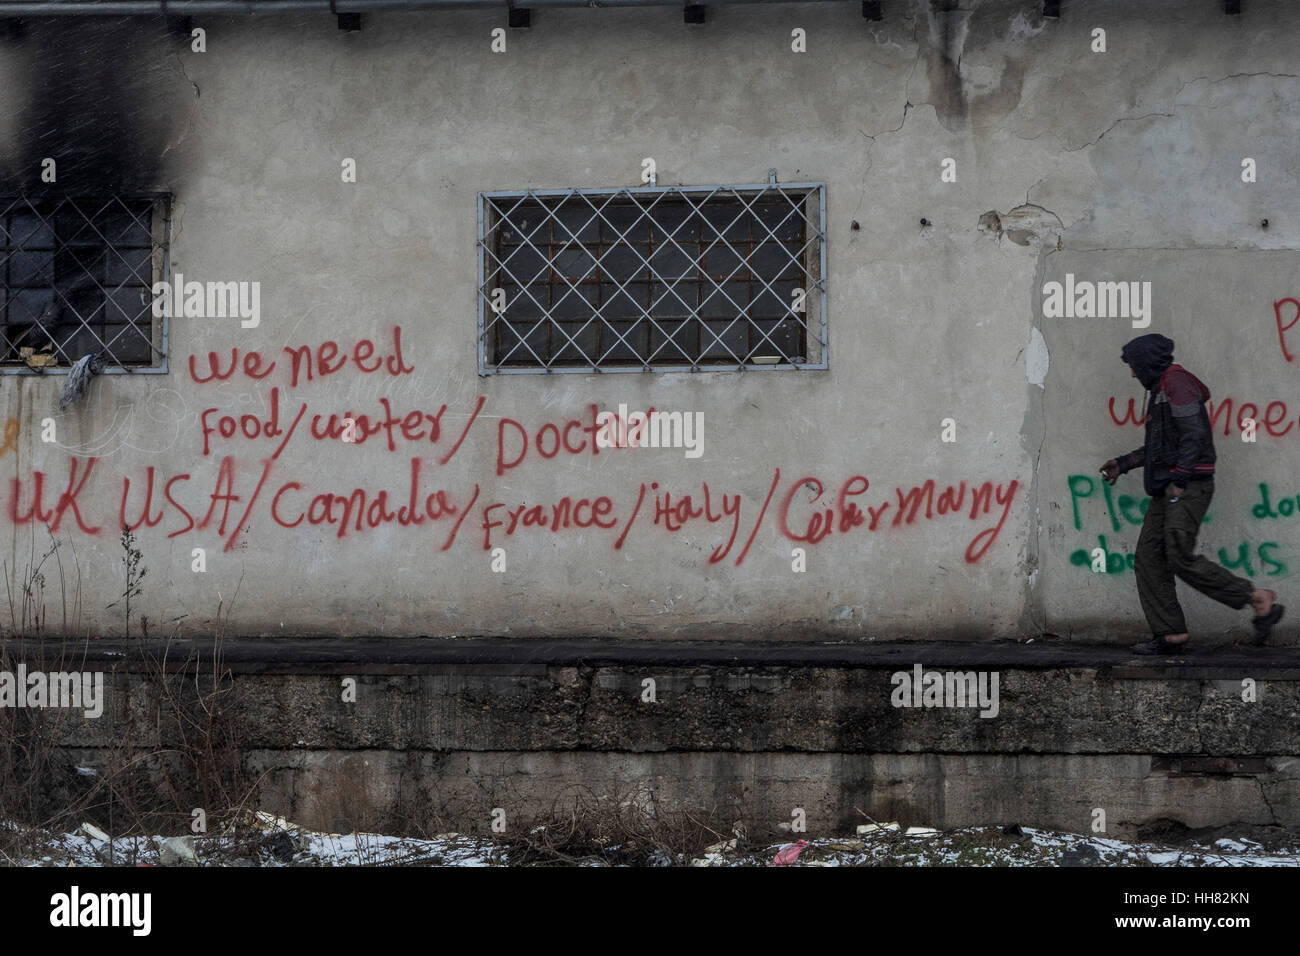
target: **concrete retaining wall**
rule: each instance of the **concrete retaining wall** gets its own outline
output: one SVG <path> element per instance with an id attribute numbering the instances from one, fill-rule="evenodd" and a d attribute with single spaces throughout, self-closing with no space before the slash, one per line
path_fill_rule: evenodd
<path id="1" fill-rule="evenodd" d="M 749 645 L 629 645 L 559 642 L 544 650 L 527 642 L 374 642 L 361 660 L 352 642 L 301 643 L 249 640 L 223 646 L 228 693 L 221 701 L 249 779 L 258 781 L 259 805 L 306 825 L 333 830 L 486 831 L 497 806 L 515 823 L 546 818 L 581 792 L 695 812 L 773 834 L 802 807 L 811 833 L 843 832 L 868 816 L 936 827 L 1015 822 L 1087 833 L 1099 808 L 1108 833 L 1124 837 L 1169 821 L 1193 828 L 1234 823 L 1293 826 L 1300 822 L 1300 666 L 1291 652 L 1222 651 L 1178 662 L 1136 660 L 1115 650 L 1015 645 L 766 645 L 767 661 L 743 663 Z M 67 721 L 63 743 L 78 766 L 102 767 L 113 745 L 129 738 L 140 748 L 176 748 L 180 737 L 148 674 L 158 647 L 97 646 L 84 666 L 116 668 L 103 718 Z M 899 674 L 913 674 L 918 663 L 924 672 L 998 675 L 997 708 L 896 706 Z M 171 650 L 172 670 L 189 648 Z"/>

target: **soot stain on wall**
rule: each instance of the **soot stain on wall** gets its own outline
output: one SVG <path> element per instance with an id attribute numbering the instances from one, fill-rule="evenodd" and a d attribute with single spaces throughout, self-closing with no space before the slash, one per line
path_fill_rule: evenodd
<path id="1" fill-rule="evenodd" d="M 0 187 L 7 193 L 64 193 L 87 194 L 161 190 L 168 186 L 164 155 L 182 117 L 183 84 L 173 59 L 188 41 L 177 35 L 163 18 L 64 17 L 46 20 L 25 19 L 0 34 L 0 55 L 18 67 L 25 85 L 15 98 L 18 109 L 10 124 L 0 175 Z M 56 183 L 42 182 L 42 164 L 48 157 L 56 162 Z"/>

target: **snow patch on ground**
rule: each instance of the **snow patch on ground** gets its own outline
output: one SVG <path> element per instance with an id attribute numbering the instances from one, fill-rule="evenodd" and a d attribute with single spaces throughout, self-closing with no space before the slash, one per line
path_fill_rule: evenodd
<path id="1" fill-rule="evenodd" d="M 971 827 L 944 831 L 886 823 L 851 836 L 808 839 L 791 866 L 829 866 L 1300 866 L 1300 836 L 1279 828 L 1270 848 L 1243 836 L 1192 841 L 1180 847 L 1019 827 Z M 424 839 L 365 833 L 332 834 L 309 831 L 263 814 L 263 827 L 237 836 L 195 836 L 192 841 L 201 866 L 509 866 L 510 844 L 508 834 L 495 839 L 448 833 Z M 47 866 L 160 865 L 161 836 L 124 837 L 106 841 L 84 831 L 60 834 L 25 830 L 27 852 L 0 858 L 11 866 Z M 789 842 L 750 847 L 733 839 L 713 846 L 692 858 L 653 854 L 648 866 L 767 866 Z M 20 831 L 11 824 L 0 824 L 8 838 Z M 586 859 L 584 865 L 608 865 L 600 860 Z"/>

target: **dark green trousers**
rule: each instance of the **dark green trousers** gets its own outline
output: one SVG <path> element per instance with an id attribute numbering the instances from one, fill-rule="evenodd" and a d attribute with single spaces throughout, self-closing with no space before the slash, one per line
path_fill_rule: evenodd
<path id="1" fill-rule="evenodd" d="M 1220 565 L 1196 553 L 1196 539 L 1214 491 L 1213 480 L 1188 481 L 1184 494 L 1175 501 L 1170 499 L 1171 490 L 1152 498 L 1142 526 L 1135 557 L 1135 571 L 1140 602 L 1154 636 L 1185 633 L 1188 629 L 1175 590 L 1175 577 L 1209 597 L 1230 607 L 1240 609 L 1249 603 L 1253 589 L 1252 581 L 1234 575 Z"/>

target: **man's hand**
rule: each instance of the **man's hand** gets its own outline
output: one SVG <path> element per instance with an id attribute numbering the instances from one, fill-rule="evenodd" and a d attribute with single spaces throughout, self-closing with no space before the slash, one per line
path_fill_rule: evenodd
<path id="1" fill-rule="evenodd" d="M 1171 495 L 1171 499 L 1175 500 L 1182 497 L 1186 491 L 1185 487 L 1170 483 L 1169 488 Z"/>
<path id="2" fill-rule="evenodd" d="M 1103 464 L 1098 470 L 1108 484 L 1114 485 L 1120 474 L 1118 464 L 1115 459 L 1110 459 Z"/>

